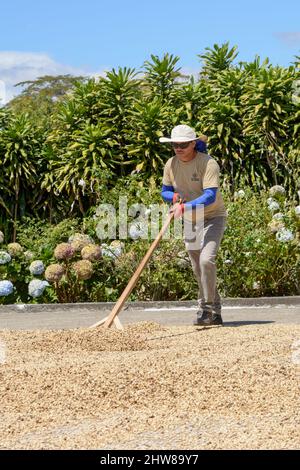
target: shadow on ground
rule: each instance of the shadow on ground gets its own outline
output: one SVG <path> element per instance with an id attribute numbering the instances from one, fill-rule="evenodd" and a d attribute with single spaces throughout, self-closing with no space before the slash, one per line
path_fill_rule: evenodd
<path id="1" fill-rule="evenodd" d="M 234 321 L 224 322 L 224 326 L 227 327 L 234 327 L 250 325 L 261 324 L 266 324 L 275 323 L 275 321 L 260 321 L 255 320 L 251 321 Z"/>

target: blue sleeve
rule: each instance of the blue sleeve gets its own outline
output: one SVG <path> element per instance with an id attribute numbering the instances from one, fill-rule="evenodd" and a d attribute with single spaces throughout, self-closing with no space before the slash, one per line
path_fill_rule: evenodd
<path id="1" fill-rule="evenodd" d="M 194 208 L 198 205 L 202 204 L 205 206 L 207 206 L 215 202 L 218 188 L 206 188 L 201 196 L 193 200 L 188 202 L 184 204 L 185 209 L 190 209 Z"/>
<path id="2" fill-rule="evenodd" d="M 162 197 L 166 202 L 171 203 L 173 202 L 174 190 L 173 186 L 170 186 L 162 185 L 162 189 L 161 194 Z"/>

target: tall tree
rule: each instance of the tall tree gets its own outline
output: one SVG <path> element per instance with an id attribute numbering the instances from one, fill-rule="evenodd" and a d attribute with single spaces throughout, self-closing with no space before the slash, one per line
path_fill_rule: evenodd
<path id="1" fill-rule="evenodd" d="M 30 80 L 17 83 L 14 87 L 23 87 L 21 93 L 7 104 L 7 107 L 11 109 L 16 113 L 27 113 L 31 119 L 35 120 L 38 123 L 47 123 L 50 115 L 56 107 L 56 102 L 60 100 L 74 88 L 75 84 L 79 82 L 81 83 L 87 80 L 87 78 L 82 76 L 60 75 L 55 76 L 45 75 L 34 80 Z"/>

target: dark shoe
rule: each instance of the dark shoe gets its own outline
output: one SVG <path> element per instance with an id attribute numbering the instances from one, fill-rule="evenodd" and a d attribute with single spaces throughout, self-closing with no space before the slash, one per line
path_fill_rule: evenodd
<path id="1" fill-rule="evenodd" d="M 198 321 L 194 322 L 194 325 L 201 326 L 206 326 L 223 325 L 223 321 L 221 315 L 213 314 L 208 314 L 208 312 L 206 318 L 202 319 L 202 318 L 196 320 Z"/>
<path id="2" fill-rule="evenodd" d="M 203 321 L 208 319 L 209 317 L 209 313 L 207 311 L 203 311 L 203 313 L 200 309 L 198 313 L 197 311 L 197 319 L 192 323 L 195 325 L 203 324 L 202 323 Z"/>

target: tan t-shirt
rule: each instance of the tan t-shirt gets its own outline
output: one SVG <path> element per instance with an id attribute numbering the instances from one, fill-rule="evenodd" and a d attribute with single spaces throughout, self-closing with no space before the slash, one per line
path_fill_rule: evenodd
<path id="1" fill-rule="evenodd" d="M 187 202 L 197 198 L 203 194 L 203 190 L 209 188 L 218 188 L 215 202 L 209 205 L 204 207 L 204 216 L 206 220 L 218 216 L 227 216 L 227 214 L 223 199 L 219 189 L 219 174 L 220 172 L 218 163 L 210 156 L 203 153 L 197 152 L 195 158 L 188 162 L 181 161 L 176 155 L 167 161 L 164 168 L 163 180 L 163 184 L 169 186 L 173 186 L 175 192 L 178 192 L 182 198 L 186 200 Z M 193 210 L 188 210 L 186 216 L 189 211 L 192 215 Z M 195 221 L 195 214 L 193 218 Z"/>

